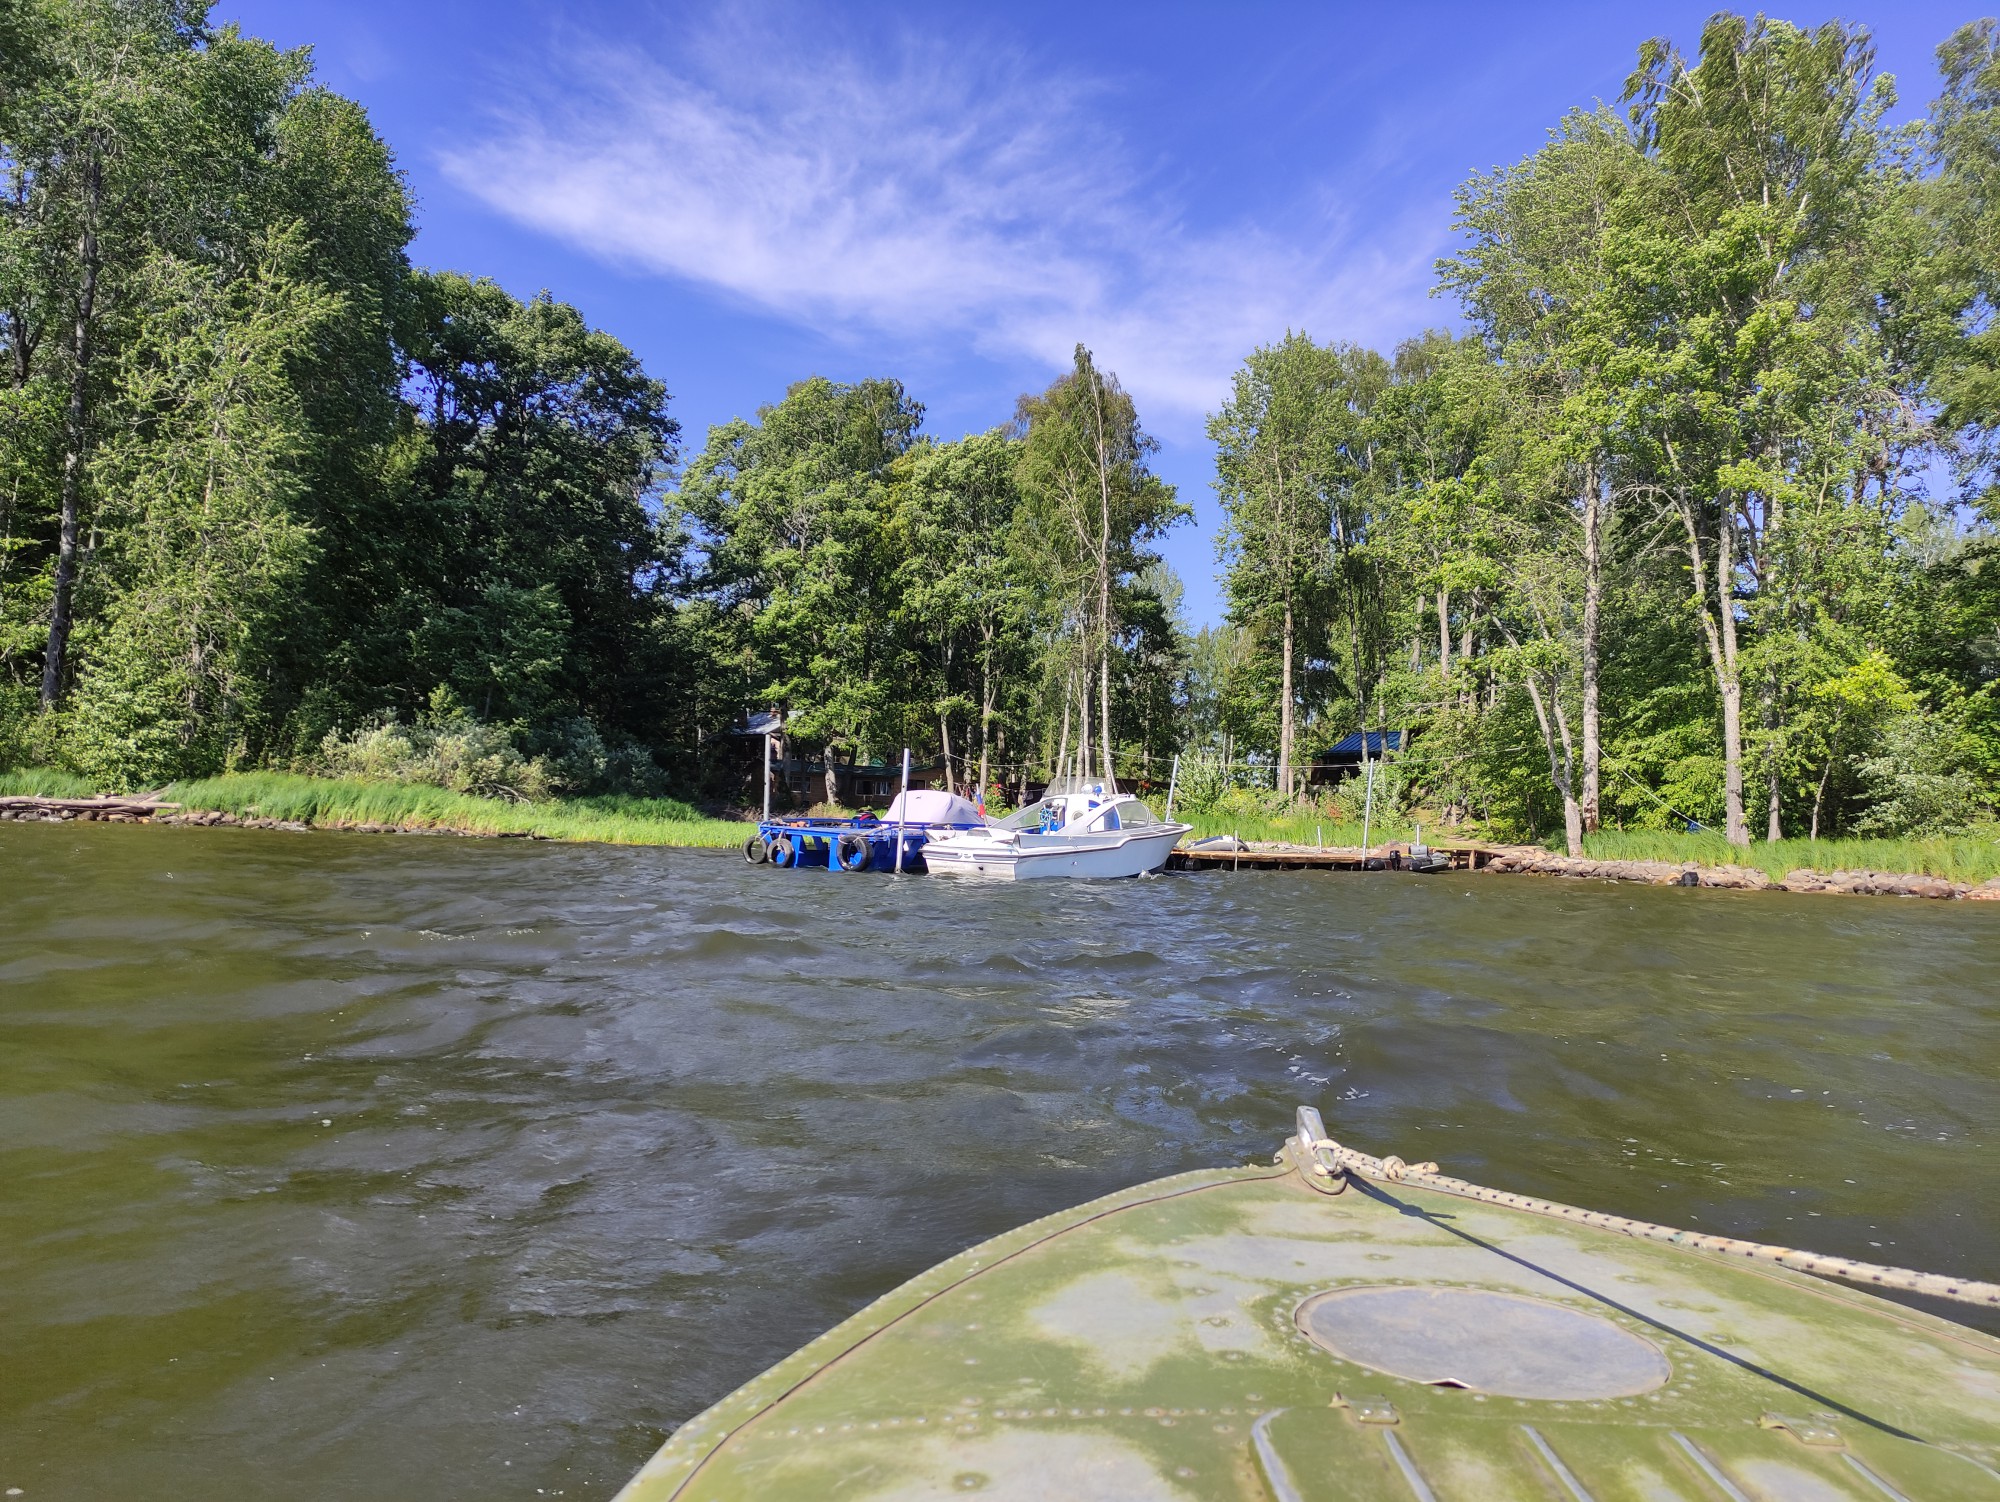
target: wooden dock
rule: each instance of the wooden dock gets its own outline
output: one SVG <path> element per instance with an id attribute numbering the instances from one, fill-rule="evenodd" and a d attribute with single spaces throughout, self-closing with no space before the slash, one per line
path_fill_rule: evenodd
<path id="1" fill-rule="evenodd" d="M 1169 870 L 1324 870 L 1367 871 L 1410 869 L 1407 845 L 1397 844 L 1371 846 L 1365 851 L 1359 847 L 1316 847 L 1261 844 L 1240 850 L 1182 848 L 1175 850 L 1166 863 Z M 1430 869 L 1475 870 L 1482 868 L 1499 850 L 1481 843 L 1433 842 L 1423 848 L 1447 858 L 1449 865 Z"/>

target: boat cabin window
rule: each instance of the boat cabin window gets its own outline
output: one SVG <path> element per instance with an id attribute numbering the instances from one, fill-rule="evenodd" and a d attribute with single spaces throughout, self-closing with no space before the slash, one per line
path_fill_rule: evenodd
<path id="1" fill-rule="evenodd" d="M 1095 831 L 1117 831 L 1120 827 L 1120 811 L 1115 805 L 1105 808 L 1092 819 L 1089 828 Z"/>
<path id="2" fill-rule="evenodd" d="M 1120 804 L 1118 811 L 1126 828 L 1156 825 L 1161 822 L 1146 804 L 1135 799 Z"/>

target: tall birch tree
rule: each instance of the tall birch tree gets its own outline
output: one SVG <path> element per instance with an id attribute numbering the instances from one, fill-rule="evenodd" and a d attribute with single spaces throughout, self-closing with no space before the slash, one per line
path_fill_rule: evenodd
<path id="1" fill-rule="evenodd" d="M 1192 513 L 1149 465 L 1159 444 L 1142 430 L 1134 403 L 1113 374 L 1099 370 L 1088 348 L 1077 345 L 1072 368 L 1041 393 L 1020 398 L 1015 425 L 1021 441 L 1018 477 L 1026 504 L 1021 524 L 1054 588 L 1068 598 L 1081 662 L 1082 704 L 1095 709 L 1098 773 L 1108 782 L 1116 778 L 1111 656 L 1120 625 L 1116 609 L 1121 585 L 1152 560 L 1146 544 Z"/>

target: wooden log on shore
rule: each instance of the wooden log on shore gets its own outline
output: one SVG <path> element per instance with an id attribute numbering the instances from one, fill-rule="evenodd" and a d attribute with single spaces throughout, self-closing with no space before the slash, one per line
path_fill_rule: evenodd
<path id="1" fill-rule="evenodd" d="M 26 816 L 93 819 L 118 818 L 120 822 L 130 819 L 147 819 L 161 813 L 180 809 L 180 804 L 149 797 L 102 796 L 86 798 L 66 798 L 32 795 L 0 795 L 0 817 L 20 818 Z"/>

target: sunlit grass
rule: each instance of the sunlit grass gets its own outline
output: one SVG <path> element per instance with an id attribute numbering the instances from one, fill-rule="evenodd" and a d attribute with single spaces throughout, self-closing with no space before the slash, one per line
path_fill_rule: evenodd
<path id="1" fill-rule="evenodd" d="M 1585 836 L 1585 852 L 1592 858 L 1683 862 L 1756 868 L 1779 880 L 1791 870 L 1870 870 L 1883 873 L 1932 875 L 1960 882 L 1978 882 L 2000 875 L 2000 840 L 1970 836 L 1917 839 L 1864 839 L 1756 841 L 1747 850 L 1731 846 L 1722 835 L 1713 832 L 1683 833 L 1663 831 L 1603 831 Z"/>
<path id="2" fill-rule="evenodd" d="M 320 825 L 370 824 L 457 830 L 490 835 L 524 834 L 564 840 L 627 844 L 723 847 L 741 843 L 750 829 L 743 823 L 704 817 L 691 805 L 676 799 L 613 796 L 518 803 L 457 793 L 423 784 L 324 779 L 274 772 L 245 772 L 173 785 L 164 796 L 187 807 Z"/>
<path id="3" fill-rule="evenodd" d="M 90 797 L 98 791 L 87 780 L 65 772 L 39 768 L 0 772 L 0 796 L 31 796 L 73 798 Z"/>
<path id="4" fill-rule="evenodd" d="M 683 800 L 615 795 L 524 803 L 461 794 L 423 784 L 315 778 L 287 773 L 252 771 L 170 785 L 160 796 L 187 809 L 332 826 L 367 824 L 621 844 L 724 847 L 740 844 L 753 827 L 742 822 L 709 818 Z M 87 797 L 99 791 L 84 778 L 44 768 L 0 772 L 0 795 Z"/>
<path id="5" fill-rule="evenodd" d="M 1585 836 L 1585 854 L 1597 860 L 1643 860 L 1707 866 L 1733 865 L 1762 870 L 1777 880 L 1794 870 L 1868 870 L 1892 874 L 1923 874 L 1971 884 L 2000 876 L 2000 841 L 1989 835 L 1910 839 L 1843 839 L 1755 842 L 1746 850 L 1731 847 L 1721 834 L 1660 831 L 1604 831 Z M 1221 812 L 1192 814 L 1177 810 L 1176 817 L 1195 826 L 1189 841 L 1232 833 L 1245 840 L 1357 848 L 1363 841 L 1360 821 L 1331 821 L 1311 808 L 1294 814 L 1269 816 Z M 1406 813 L 1375 817 L 1367 833 L 1371 845 L 1411 839 L 1419 828 Z M 1426 839 L 1442 843 L 1478 840 L 1477 834 L 1423 824 Z M 1559 836 L 1546 846 L 1561 851 Z"/>
<path id="6" fill-rule="evenodd" d="M 1360 847 L 1364 831 L 1362 821 L 1329 820 L 1321 813 L 1308 809 L 1296 814 L 1276 816 L 1222 812 L 1190 814 L 1176 808 L 1175 819 L 1193 825 L 1193 833 L 1186 837 L 1189 842 L 1217 835 L 1234 834 L 1246 841 L 1269 841 L 1313 846 L 1322 843 L 1329 847 Z M 1408 841 L 1413 834 L 1413 824 L 1401 815 L 1372 818 L 1366 830 L 1370 846 L 1392 841 Z"/>

